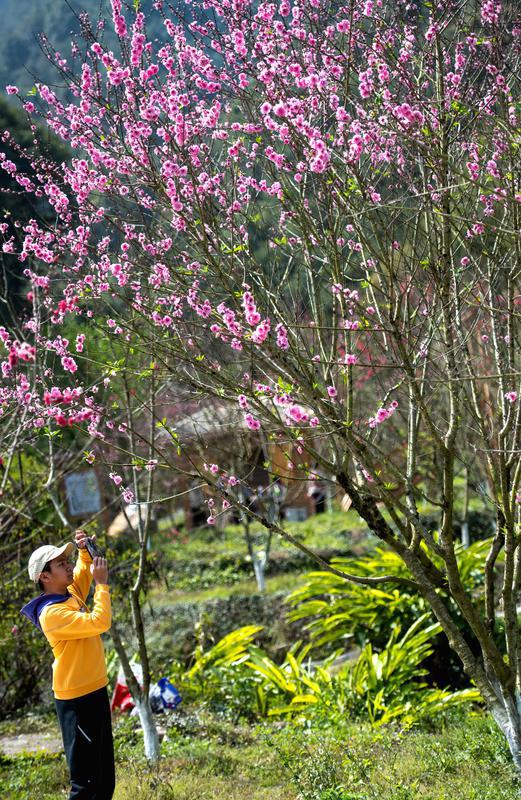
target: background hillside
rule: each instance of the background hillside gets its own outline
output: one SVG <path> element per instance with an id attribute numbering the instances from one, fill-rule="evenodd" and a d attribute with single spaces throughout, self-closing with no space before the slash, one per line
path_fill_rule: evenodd
<path id="1" fill-rule="evenodd" d="M 17 84 L 21 89 L 30 89 L 36 80 L 47 83 L 56 83 L 56 75 L 41 49 L 36 38 L 38 33 L 45 32 L 52 43 L 66 56 L 70 53 L 68 43 L 74 33 L 78 31 L 79 25 L 72 9 L 78 11 L 82 9 L 96 13 L 99 3 L 95 0 L 85 0 L 80 4 L 73 2 L 70 6 L 63 0 L 41 0 L 37 3 L 32 0 L 0 0 L 0 16 L 3 35 L 0 44 L 0 86 L 2 90 L 7 83 Z"/>
<path id="2" fill-rule="evenodd" d="M 0 0 L 0 26 L 3 34 L 0 40 L 0 89 L 2 93 L 6 84 L 15 84 L 22 90 L 29 90 L 38 81 L 53 86 L 57 83 L 59 92 L 59 78 L 43 52 L 38 41 L 38 34 L 44 33 L 52 45 L 61 52 L 62 56 L 70 59 L 70 42 L 80 29 L 79 15 L 83 12 L 87 12 L 93 21 L 100 15 L 110 19 L 110 3 L 98 0 Z M 157 34 L 161 25 L 159 15 L 155 14 L 151 33 Z M 152 4 L 148 1 L 139 3 L 144 12 Z"/>

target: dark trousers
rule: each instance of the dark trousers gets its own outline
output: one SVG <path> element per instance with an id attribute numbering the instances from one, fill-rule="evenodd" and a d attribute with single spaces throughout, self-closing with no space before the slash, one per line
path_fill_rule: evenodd
<path id="1" fill-rule="evenodd" d="M 107 689 L 103 688 L 81 697 L 69 700 L 54 699 L 62 734 L 66 758 L 70 773 L 71 785 L 69 800 L 108 800 L 112 798 L 115 786 L 115 770 L 110 707 Z"/>

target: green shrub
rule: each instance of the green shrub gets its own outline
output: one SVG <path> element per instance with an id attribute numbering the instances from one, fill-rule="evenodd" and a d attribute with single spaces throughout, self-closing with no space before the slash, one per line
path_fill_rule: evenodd
<path id="1" fill-rule="evenodd" d="M 342 725 L 316 730 L 311 719 L 301 726 L 290 725 L 278 732 L 271 731 L 266 737 L 287 775 L 297 788 L 299 800 L 338 800 L 449 800 L 520 800 L 521 784 L 513 766 L 505 739 L 489 714 L 471 713 L 462 708 L 444 717 L 444 724 L 437 724 L 434 733 L 421 728 L 405 729 L 392 723 L 375 731 L 359 720 L 354 723 L 345 718 Z"/>
<path id="2" fill-rule="evenodd" d="M 389 583 L 378 587 L 370 587 L 352 583 L 327 571 L 310 572 L 304 583 L 286 598 L 290 608 L 288 619 L 291 623 L 301 623 L 312 644 L 315 657 L 325 656 L 340 649 L 348 650 L 349 644 L 357 643 L 361 648 L 369 641 L 376 650 L 384 648 L 391 629 L 395 624 L 405 629 L 422 615 L 428 613 L 434 622 L 433 614 L 424 599 L 406 586 L 396 587 Z M 356 559 L 348 558 L 333 560 L 332 565 L 341 570 L 364 577 L 391 575 L 403 578 L 412 578 L 398 554 L 379 546 L 373 553 Z M 468 685 L 461 663 L 450 647 L 444 633 L 440 631 L 434 641 L 431 653 L 425 664 L 429 672 L 429 680 L 432 684 L 461 688 Z M 465 549 L 460 546 L 456 550 L 461 577 L 467 590 L 472 592 L 477 602 L 482 601 L 484 562 L 490 546 L 490 540 L 480 540 Z M 472 642 L 472 637 L 454 607 L 454 618 Z M 443 572 L 443 564 L 440 559 L 435 559 L 436 566 Z"/>
<path id="3" fill-rule="evenodd" d="M 327 571 L 310 572 L 305 582 L 288 596 L 287 602 L 291 607 L 288 617 L 290 621 L 305 621 L 308 634 L 315 647 L 327 646 L 338 648 L 351 636 L 362 647 L 368 640 L 376 647 L 382 646 L 388 637 L 391 625 L 398 624 L 405 627 L 429 610 L 425 600 L 415 592 L 403 586 L 396 588 L 389 584 L 376 588 L 351 583 L 339 576 Z M 379 546 L 372 554 L 357 558 L 334 559 L 331 566 L 362 577 L 375 577 L 387 575 L 411 579 L 411 575 L 400 557 L 392 551 Z M 490 546 L 490 540 L 476 542 L 467 549 L 457 548 L 458 562 L 463 583 L 471 591 L 477 591 L 482 585 L 484 561 Z M 441 570 L 443 566 L 440 561 L 437 565 Z"/>
<path id="4" fill-rule="evenodd" d="M 241 627 L 254 624 L 263 627 L 257 640 L 266 651 L 274 655 L 287 649 L 287 641 L 302 638 L 303 623 L 291 623 L 286 620 L 285 593 L 281 592 L 265 595 L 256 592 L 248 595 L 244 594 L 198 602 L 178 602 L 160 607 L 153 612 L 147 610 L 146 621 L 151 663 L 158 678 L 169 673 L 173 661 L 182 663 L 186 668 L 190 664 L 198 641 L 199 632 L 204 637 L 206 649 L 228 634 Z"/>
<path id="5" fill-rule="evenodd" d="M 253 721 L 257 713 L 257 690 L 262 681 L 246 670 L 240 670 L 239 666 L 250 658 L 250 649 L 254 636 L 263 631 L 261 626 L 245 626 L 226 635 L 216 645 L 205 651 L 201 643 L 196 647 L 191 668 L 186 673 L 180 673 L 173 678 L 181 688 L 186 699 L 198 699 L 202 705 L 223 717 L 235 721 L 243 719 Z"/>
<path id="6" fill-rule="evenodd" d="M 25 569 L 20 577 L 12 579 L 9 585 L 9 591 L 2 592 L 0 599 L 0 720 L 22 709 L 39 702 L 45 690 L 49 691 L 51 683 L 51 654 L 44 636 L 24 617 L 20 613 L 20 608 L 39 592 L 28 580 Z M 6 570 L 3 576 L 12 576 L 12 570 Z"/>
<path id="7" fill-rule="evenodd" d="M 449 708 L 480 700 L 479 692 L 473 688 L 455 692 L 428 687 L 423 680 L 427 671 L 421 665 L 432 652 L 432 639 L 440 630 L 439 624 L 429 624 L 429 615 L 425 614 L 420 618 L 400 637 L 401 629 L 395 625 L 384 649 L 376 653 L 368 642 L 355 662 L 346 666 L 328 684 L 329 699 L 326 703 L 334 712 L 368 719 L 372 725 L 386 724 L 395 719 L 399 719 L 402 725 L 411 725 L 421 720 L 438 716 Z"/>
<path id="8" fill-rule="evenodd" d="M 436 716 L 455 706 L 479 700 L 479 693 L 473 689 L 454 692 L 431 688 L 420 680 L 427 672 L 420 665 L 432 651 L 431 641 L 441 628 L 438 624 L 430 624 L 428 615 L 423 615 L 400 637 L 400 628 L 395 626 L 385 648 L 376 653 L 370 644 L 365 645 L 357 661 L 344 666 L 336 675 L 329 668 L 331 661 L 315 666 L 309 660 L 310 646 L 296 642 L 287 653 L 282 664 L 277 664 L 261 649 L 252 643 L 259 629 L 252 626 L 233 632 L 208 651 L 198 650 L 192 667 L 182 680 L 194 697 L 198 694 L 216 710 L 216 698 L 238 718 L 256 715 L 260 717 L 291 716 L 298 715 L 323 717 L 328 722 L 347 716 L 364 718 L 374 725 L 386 724 L 396 719 L 407 725 Z"/>

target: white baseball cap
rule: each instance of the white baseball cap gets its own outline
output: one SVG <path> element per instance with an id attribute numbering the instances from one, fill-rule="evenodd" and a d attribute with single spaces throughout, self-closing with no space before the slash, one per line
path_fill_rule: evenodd
<path id="1" fill-rule="evenodd" d="M 37 583 L 46 563 L 64 554 L 69 556 L 75 549 L 75 543 L 69 542 L 60 547 L 58 547 L 48 544 L 40 547 L 31 554 L 28 565 L 28 571 L 30 579 Z"/>

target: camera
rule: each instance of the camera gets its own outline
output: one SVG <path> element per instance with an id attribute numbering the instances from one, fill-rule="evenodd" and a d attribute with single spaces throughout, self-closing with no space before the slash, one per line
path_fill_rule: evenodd
<path id="1" fill-rule="evenodd" d="M 92 559 L 96 557 L 100 557 L 104 558 L 105 556 L 104 551 L 94 542 L 92 538 L 87 537 L 85 541 L 85 546 L 88 552 Z"/>

